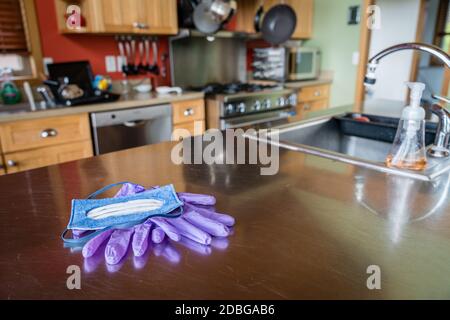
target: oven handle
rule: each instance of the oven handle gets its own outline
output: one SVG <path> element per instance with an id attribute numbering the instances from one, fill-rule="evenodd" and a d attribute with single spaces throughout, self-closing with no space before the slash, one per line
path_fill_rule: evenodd
<path id="1" fill-rule="evenodd" d="M 286 119 L 293 116 L 293 112 L 281 111 L 277 116 L 264 118 L 256 120 L 244 122 L 237 123 L 232 125 L 226 123 L 225 121 L 224 129 L 233 129 L 243 127 L 250 126 L 263 123 L 268 122 L 279 120 Z"/>
<path id="2" fill-rule="evenodd" d="M 145 120 L 138 120 L 134 121 L 127 121 L 122 124 L 125 126 L 131 128 L 143 126 L 147 121 Z"/>

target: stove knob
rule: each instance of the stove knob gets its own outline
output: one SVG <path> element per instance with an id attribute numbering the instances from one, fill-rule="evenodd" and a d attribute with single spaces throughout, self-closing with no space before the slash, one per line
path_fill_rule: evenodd
<path id="1" fill-rule="evenodd" d="M 270 99 L 266 99 L 264 102 L 264 108 L 266 109 L 270 109 L 272 107 L 272 103 Z"/>
<path id="2" fill-rule="evenodd" d="M 253 109 L 257 111 L 259 111 L 261 108 L 261 102 L 258 100 L 256 101 L 255 102 Z"/>
<path id="3" fill-rule="evenodd" d="M 288 103 L 292 106 L 296 106 L 297 104 L 297 95 L 295 94 L 291 94 L 293 95 L 290 95 L 288 99 L 286 99 Z"/>
<path id="4" fill-rule="evenodd" d="M 245 113 L 246 109 L 246 107 L 245 102 L 244 104 L 243 102 L 239 104 L 237 110 L 237 112 L 241 113 Z"/>
<path id="5" fill-rule="evenodd" d="M 227 104 L 225 110 L 226 115 L 229 115 L 234 113 L 235 112 L 235 108 L 233 104 Z"/>

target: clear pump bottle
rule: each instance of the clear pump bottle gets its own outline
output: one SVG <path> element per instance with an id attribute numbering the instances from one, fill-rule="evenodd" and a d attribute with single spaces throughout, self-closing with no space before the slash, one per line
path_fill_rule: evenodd
<path id="1" fill-rule="evenodd" d="M 425 87 L 424 83 L 414 82 L 407 82 L 406 85 L 411 89 L 410 98 L 410 105 L 404 108 L 395 139 L 390 152 L 386 160 L 386 164 L 390 167 L 395 167 L 399 168 L 419 171 L 425 169 L 427 163 L 425 143 L 425 111 L 420 105 L 423 91 Z"/>

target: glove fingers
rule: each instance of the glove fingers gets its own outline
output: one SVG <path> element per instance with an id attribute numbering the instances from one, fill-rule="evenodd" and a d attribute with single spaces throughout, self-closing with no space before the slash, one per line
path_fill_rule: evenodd
<path id="1" fill-rule="evenodd" d="M 179 199 L 185 202 L 193 204 L 204 205 L 215 205 L 216 203 L 216 198 L 213 196 L 201 194 L 185 193 L 177 193 Z"/>
<path id="2" fill-rule="evenodd" d="M 170 239 L 177 242 L 180 241 L 181 237 L 179 233 L 171 224 L 167 223 L 164 219 L 160 218 L 151 218 L 152 223 L 153 222 L 161 228 Z"/>
<path id="3" fill-rule="evenodd" d="M 132 246 L 133 252 L 136 257 L 141 257 L 147 251 L 148 245 L 148 239 L 152 225 L 151 223 L 145 223 L 139 225 L 135 227 L 135 231 L 132 242 Z"/>
<path id="4" fill-rule="evenodd" d="M 97 250 L 107 238 L 109 238 L 112 233 L 115 230 L 108 230 L 101 233 L 97 236 L 89 240 L 84 246 L 82 250 L 82 254 L 84 258 L 88 258 L 93 256 L 96 252 Z"/>
<path id="5" fill-rule="evenodd" d="M 229 234 L 229 229 L 223 224 L 203 216 L 195 211 L 190 210 L 185 213 L 183 217 L 189 222 L 200 229 L 208 233 L 213 236 L 222 237 L 227 237 Z"/>
<path id="6" fill-rule="evenodd" d="M 193 225 L 182 218 L 177 218 L 175 219 L 171 219 L 167 221 L 174 226 L 178 230 L 181 235 L 199 243 L 206 245 L 209 245 L 211 242 L 211 236 L 207 233 L 201 230 Z"/>
<path id="7" fill-rule="evenodd" d="M 128 249 L 131 237 L 135 229 L 131 228 L 132 229 L 118 229 L 113 232 L 107 245 L 105 249 L 105 259 L 107 263 L 113 265 L 118 264 L 125 255 Z"/>
<path id="8" fill-rule="evenodd" d="M 156 227 L 158 228 L 153 229 L 152 233 L 152 237 L 151 238 L 153 243 L 157 244 L 161 243 L 164 239 L 165 238 L 165 234 L 164 230 L 160 227 Z"/>
<path id="9" fill-rule="evenodd" d="M 132 195 L 139 193 L 140 193 L 146 190 L 143 186 L 138 185 L 138 184 L 127 183 L 125 184 L 124 184 L 114 197 L 122 197 Z"/>
<path id="10" fill-rule="evenodd" d="M 214 211 L 194 206 L 186 202 L 185 206 L 189 209 L 195 211 L 203 216 L 212 220 L 214 220 L 223 224 L 229 227 L 234 226 L 235 222 L 235 218 L 229 215 L 218 213 Z"/>

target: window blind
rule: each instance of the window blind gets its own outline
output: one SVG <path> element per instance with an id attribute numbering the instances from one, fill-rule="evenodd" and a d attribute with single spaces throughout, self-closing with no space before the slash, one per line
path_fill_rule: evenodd
<path id="1" fill-rule="evenodd" d="M 27 52 L 28 50 L 22 15 L 21 6 L 19 0 L 0 0 L 0 53 L 16 53 Z"/>

